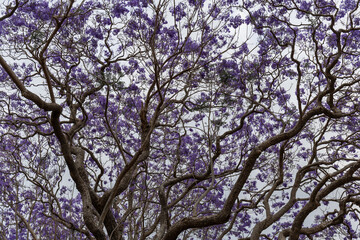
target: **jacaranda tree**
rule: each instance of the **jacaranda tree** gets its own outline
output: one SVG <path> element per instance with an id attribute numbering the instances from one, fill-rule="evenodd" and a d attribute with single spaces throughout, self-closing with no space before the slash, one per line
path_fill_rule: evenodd
<path id="1" fill-rule="evenodd" d="M 157 240 L 198 239 L 360 239 L 360 71 L 360 0 L 354 0 L 175 0 L 1 0 L 0 12 L 0 239 L 153 239 Z"/>

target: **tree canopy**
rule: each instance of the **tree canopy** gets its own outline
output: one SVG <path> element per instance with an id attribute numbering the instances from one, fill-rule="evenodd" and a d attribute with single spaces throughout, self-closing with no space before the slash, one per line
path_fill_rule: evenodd
<path id="1" fill-rule="evenodd" d="M 360 213 L 360 45 L 360 0 L 180 0 L 51 0 L 3 0 L 0 9 L 0 239 L 94 239 L 98 240 L 143 239 L 167 240 L 184 239 L 360 239 L 359 221 Z"/>

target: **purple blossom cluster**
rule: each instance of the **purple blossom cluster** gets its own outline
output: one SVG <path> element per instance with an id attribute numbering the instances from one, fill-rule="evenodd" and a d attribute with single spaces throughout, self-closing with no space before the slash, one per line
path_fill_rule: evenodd
<path id="1" fill-rule="evenodd" d="M 359 225 L 360 127 L 360 53 L 358 44 L 360 37 L 360 1 L 307 0 L 227 1 L 188 0 L 180 1 L 160 0 L 156 1 L 138 0 L 72 1 L 13 0 L 0 4 L 0 239 L 227 239 L 312 239 L 328 236 L 344 239 L 360 239 Z"/>

